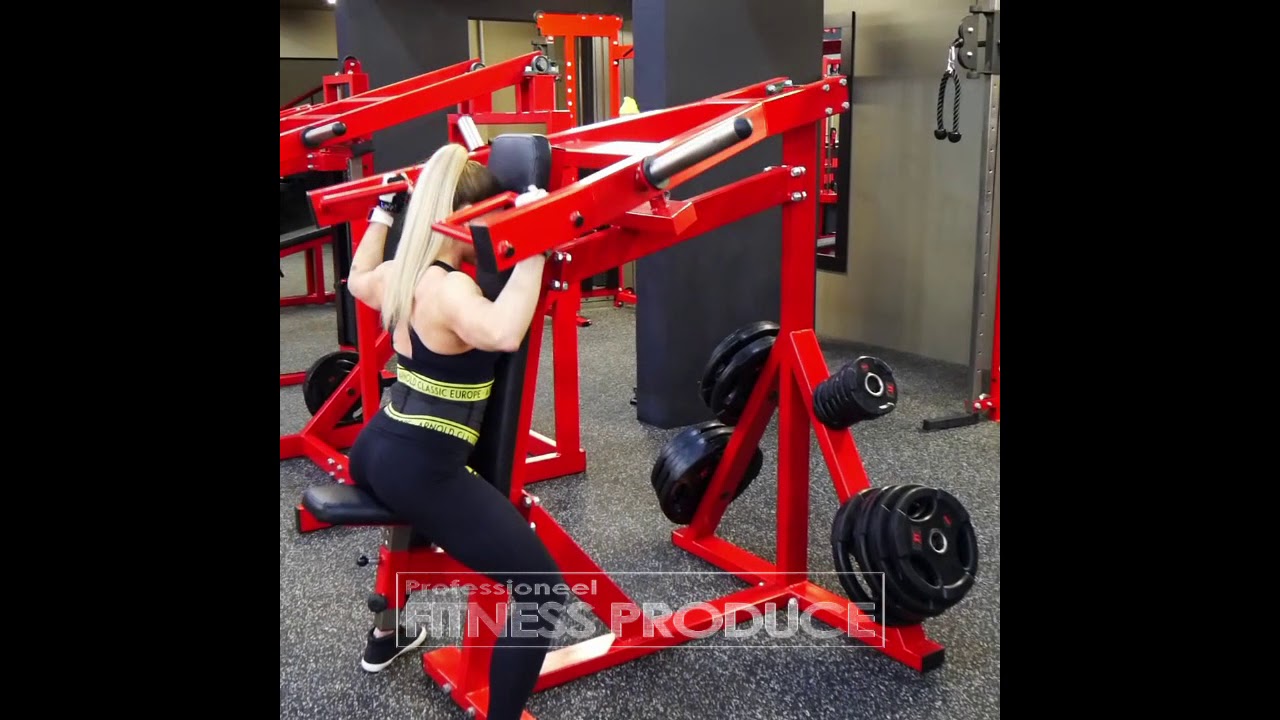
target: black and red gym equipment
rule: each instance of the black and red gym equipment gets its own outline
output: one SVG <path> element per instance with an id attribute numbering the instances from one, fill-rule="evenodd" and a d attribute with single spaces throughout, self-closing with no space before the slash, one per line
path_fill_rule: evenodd
<path id="1" fill-rule="evenodd" d="M 554 130 L 572 126 L 571 113 L 555 109 L 554 85 L 557 68 L 540 52 L 532 52 L 487 67 L 476 58 L 378 89 L 345 95 L 334 101 L 281 114 L 281 172 L 302 166 L 330 172 L 345 165 L 353 179 L 372 175 L 371 157 L 351 153 L 353 140 L 367 149 L 370 134 L 456 104 L 459 112 L 449 115 L 449 137 L 473 145 L 465 136 L 468 126 L 509 122 L 543 123 Z M 346 451 L 364 424 L 362 419 L 377 411 L 383 389 L 395 377 L 384 369 L 392 354 L 389 338 L 379 335 L 377 314 L 352 299 L 356 322 L 352 345 L 318 360 L 315 367 L 330 371 L 282 374 L 281 385 L 315 381 L 304 395 L 327 398 L 317 410 L 307 403 L 313 416 L 301 432 L 281 437 L 280 460 L 307 457 L 337 482 L 350 483 Z M 579 394 L 576 323 L 578 299 L 570 288 L 541 309 L 551 320 L 554 352 L 555 440 L 529 429 L 529 483 L 585 471 L 586 454 L 580 443 Z M 351 255 L 367 227 L 367 204 L 352 214 L 333 213 L 314 217 L 316 228 L 339 228 L 353 239 Z M 512 114 L 492 112 L 492 92 L 514 86 L 516 109 Z M 326 527 L 299 506 L 300 528 L 308 532 Z M 358 358 L 373 357 L 376 362 L 344 362 L 353 351 Z M 357 168 L 353 161 L 358 156 L 363 162 Z M 326 86 L 338 84 L 326 77 Z M 345 314 L 339 309 L 340 327 Z"/>
<path id="2" fill-rule="evenodd" d="M 867 356 L 861 356 L 848 363 L 817 387 L 814 392 L 814 411 L 816 419 L 834 430 L 846 429 L 863 420 L 879 418 L 890 413 L 896 408 L 898 397 L 897 382 L 888 364 L 878 358 Z"/>
<path id="3" fill-rule="evenodd" d="M 316 226 L 294 212 L 295 205 L 305 204 L 304 191 L 373 173 L 373 157 L 369 152 L 372 146 L 363 137 L 364 142 L 356 142 L 331 148 L 301 164 L 297 162 L 281 163 L 281 208 L 280 259 L 303 253 L 306 290 L 302 294 L 280 298 L 280 307 L 330 303 L 338 299 L 339 293 L 332 292 L 326 284 L 324 247 L 334 247 L 334 271 L 340 278 L 349 259 L 345 252 L 345 234 L 347 230 L 344 226 Z M 344 59 L 338 72 L 323 77 L 320 85 L 281 108 L 281 132 L 305 122 L 344 99 L 364 93 L 369 89 L 369 81 L 358 60 L 350 56 Z M 302 384 L 308 375 L 305 371 L 280 373 L 280 387 Z M 339 344 L 346 346 L 342 313 L 339 309 Z M 321 102 L 303 104 L 302 101 L 317 96 Z"/>
<path id="4" fill-rule="evenodd" d="M 494 198 L 481 212 L 507 208 L 465 227 L 460 224 L 480 214 L 463 210 L 436 228 L 475 245 L 481 272 L 501 274 L 531 255 L 549 252 L 542 303 L 588 276 L 658 251 L 766 209 L 782 206 L 781 311 L 776 339 L 689 524 L 673 532 L 674 544 L 740 578 L 747 586 L 675 616 L 648 617 L 524 488 L 529 470 L 522 462 L 509 462 L 509 474 L 489 477 L 506 493 L 550 551 L 567 582 L 589 581 L 577 597 L 604 619 L 611 632 L 549 653 L 536 689 L 545 689 L 687 641 L 730 616 L 742 622 L 755 607 L 792 603 L 918 672 L 940 666 L 944 648 L 926 636 L 923 625 L 883 626 L 847 599 L 808 581 L 809 430 L 813 430 L 842 503 L 870 485 L 851 432 L 830 430 L 812 414 L 813 391 L 830 375 L 814 331 L 815 253 L 821 122 L 848 101 L 847 78 L 831 77 L 799 86 L 779 77 L 702 101 L 551 135 L 553 169 L 595 169 L 589 180 L 556 185 L 545 198 L 515 209 L 513 192 Z M 480 578 L 436 548 L 412 542 L 392 515 L 354 486 L 328 485 L 308 494 L 313 512 L 337 524 L 384 525 L 390 533 L 380 550 L 373 609 L 389 613 L 403 608 L 411 577 L 429 575 L 434 582 L 483 584 Z M 715 535 L 720 519 L 756 456 L 760 439 L 776 409 L 778 433 L 777 560 L 767 560 Z M 488 668 L 497 629 L 481 620 L 459 645 L 425 653 L 424 670 L 467 712 L 484 719 L 488 701 Z M 770 136 L 782 138 L 782 164 L 686 200 L 669 200 L 664 192 Z M 375 178 L 311 193 L 319 221 L 363 215 L 386 188 Z M 512 419 L 513 458 L 525 457 L 537 363 L 525 363 L 518 414 Z M 490 618 L 502 596 L 474 591 L 467 612 Z M 521 353 L 537 358 L 541 333 L 531 332 Z M 376 388 L 377 362 L 358 371 L 363 381 Z M 398 170 L 414 178 L 422 166 Z M 472 157 L 485 161 L 489 150 L 481 148 Z M 333 402 L 322 413 L 344 411 Z"/>
<path id="5" fill-rule="evenodd" d="M 535 17 L 538 33 L 549 43 L 561 42 L 565 82 L 566 102 L 575 124 L 601 122 L 618 117 L 622 101 L 621 62 L 634 59 L 634 45 L 621 43 L 621 32 L 624 20 L 621 16 L 589 13 L 551 13 L 537 12 Z M 584 81 L 592 70 L 592 58 L 589 47 L 585 60 L 579 61 L 579 40 L 591 41 L 597 38 L 608 44 L 607 55 L 609 71 L 607 78 L 609 98 L 605 117 L 593 118 L 588 113 L 588 107 L 594 94 L 593 84 Z M 610 297 L 616 308 L 638 300 L 633 286 L 627 285 L 624 268 L 610 268 L 605 273 L 610 280 L 616 277 L 611 286 L 591 287 L 591 277 L 581 282 L 583 299 Z M 589 325 L 589 321 L 579 316 L 579 325 Z"/>
<path id="6" fill-rule="evenodd" d="M 839 582 L 851 599 L 864 604 L 878 622 L 890 627 L 914 625 L 943 613 L 963 600 L 974 584 L 978 568 L 977 537 L 967 512 L 955 497 L 942 490 L 919 485 L 892 485 L 862 490 L 842 504 L 833 521 L 831 540 Z"/>
<path id="7" fill-rule="evenodd" d="M 851 181 L 852 113 L 847 105 L 826 120 L 823 127 L 822 175 L 819 191 L 820 220 L 816 243 L 817 265 L 818 270 L 843 273 L 847 270 L 851 229 L 850 216 Z M 824 28 L 822 47 L 822 76 L 854 76 L 854 55 L 856 32 L 856 13 L 850 13 L 848 24 Z"/>
<path id="8" fill-rule="evenodd" d="M 660 509 L 671 522 L 681 525 L 691 522 L 728 444 L 734 429 L 716 420 L 711 420 L 688 427 L 671 439 L 660 452 L 651 472 L 651 483 L 658 497 Z M 763 468 L 763 452 L 757 447 L 741 480 L 735 483 L 732 499 L 736 499 L 744 493 Z"/>
<path id="9" fill-rule="evenodd" d="M 376 89 L 369 89 L 369 80 L 357 58 L 346 57 L 339 72 L 324 77 L 320 89 L 324 102 L 284 107 L 280 115 L 280 171 L 283 193 L 300 182 L 307 190 L 373 175 L 373 134 L 424 115 L 456 106 L 460 113 L 476 112 L 479 124 L 506 122 L 544 123 L 551 132 L 572 126 L 572 114 L 554 109 L 555 72 L 541 53 L 533 52 L 487 67 L 474 58 Z M 334 248 L 334 273 L 344 283 L 351 257 L 348 222 L 323 225 L 309 224 L 280 233 L 280 258 L 305 252 L 306 293 L 281 299 L 281 307 L 325 303 L 338 299 L 339 344 L 346 351 L 353 351 L 357 340 L 349 325 L 355 313 L 355 302 L 341 285 L 337 294 L 326 289 L 323 249 L 326 244 Z M 515 113 L 492 113 L 492 92 L 514 86 L 517 109 Z M 303 383 L 307 375 L 303 372 L 281 373 L 280 387 Z M 450 114 L 450 137 L 455 137 L 460 114 Z"/>
<path id="10" fill-rule="evenodd" d="M 715 415 L 718 421 L 725 425 L 736 424 L 772 350 L 779 328 L 778 324 L 768 321 L 760 321 L 743 327 L 727 336 L 712 352 L 699 383 L 699 393 L 704 403 Z"/>

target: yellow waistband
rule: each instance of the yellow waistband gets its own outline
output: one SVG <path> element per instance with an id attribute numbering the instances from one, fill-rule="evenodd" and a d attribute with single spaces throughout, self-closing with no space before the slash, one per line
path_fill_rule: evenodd
<path id="1" fill-rule="evenodd" d="M 493 384 L 492 380 L 485 383 L 471 384 L 443 383 L 427 377 L 398 365 L 397 370 L 397 379 L 406 386 L 422 394 L 447 400 L 465 402 L 474 402 L 486 399 L 490 397 Z"/>
<path id="2" fill-rule="evenodd" d="M 479 438 L 478 432 L 466 426 L 439 417 L 420 415 L 407 415 L 396 410 L 389 404 L 383 407 L 388 416 L 400 422 L 419 427 L 432 430 L 461 439 L 473 445 L 477 443 Z"/>

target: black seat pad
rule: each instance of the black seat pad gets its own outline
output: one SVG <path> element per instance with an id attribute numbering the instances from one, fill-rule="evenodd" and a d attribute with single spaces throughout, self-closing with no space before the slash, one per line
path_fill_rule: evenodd
<path id="1" fill-rule="evenodd" d="M 396 517 L 394 513 L 364 491 L 352 485 L 331 483 L 307 488 L 302 495 L 302 505 L 319 521 L 332 525 L 407 525 L 408 523 Z"/>

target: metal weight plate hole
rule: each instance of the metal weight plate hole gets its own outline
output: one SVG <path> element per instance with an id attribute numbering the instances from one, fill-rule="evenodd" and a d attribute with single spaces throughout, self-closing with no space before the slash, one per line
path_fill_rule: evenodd
<path id="1" fill-rule="evenodd" d="M 934 514 L 935 508 L 934 498 L 926 496 L 913 501 L 906 511 L 907 516 L 914 522 L 923 522 L 927 520 Z"/>
<path id="2" fill-rule="evenodd" d="M 868 373 L 864 380 L 864 387 L 871 396 L 876 397 L 881 397 L 884 393 L 884 384 L 881 378 L 874 373 Z"/>
<path id="3" fill-rule="evenodd" d="M 932 528 L 929 533 L 929 545 L 934 551 L 940 554 L 946 552 L 947 548 L 947 540 L 944 534 L 938 528 Z"/>

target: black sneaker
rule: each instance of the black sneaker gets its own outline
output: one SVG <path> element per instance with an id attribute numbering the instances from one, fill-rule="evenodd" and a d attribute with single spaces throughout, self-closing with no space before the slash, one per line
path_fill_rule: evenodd
<path id="1" fill-rule="evenodd" d="M 427 638 L 427 631 L 424 626 L 416 636 L 408 634 L 401 626 L 395 634 L 379 638 L 374 637 L 374 630 L 370 630 L 368 636 L 367 643 L 361 663 L 361 668 L 367 672 L 374 673 L 378 672 L 390 665 L 397 657 L 423 644 Z"/>

